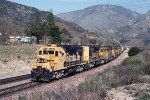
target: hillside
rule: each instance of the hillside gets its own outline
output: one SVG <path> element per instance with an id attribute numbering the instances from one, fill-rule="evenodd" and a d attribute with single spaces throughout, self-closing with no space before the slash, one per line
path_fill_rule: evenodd
<path id="1" fill-rule="evenodd" d="M 121 37 L 120 39 L 122 43 L 130 45 L 136 45 L 134 44 L 141 46 L 143 45 L 148 46 L 150 45 L 150 11 L 145 14 L 139 19 L 134 23 L 131 25 L 125 26 L 121 28 L 119 28 L 113 31 L 113 35 L 114 33 L 117 37 Z"/>
<path id="2" fill-rule="evenodd" d="M 95 5 L 81 10 L 65 13 L 64 13 L 57 15 L 59 17 L 64 20 L 68 21 L 73 22 L 81 26 L 82 27 L 91 31 L 102 32 L 100 31 L 111 29 L 118 28 L 122 26 L 129 25 L 133 24 L 140 16 L 141 15 L 128 9 L 124 8 L 120 6 L 108 5 Z"/>
<path id="3" fill-rule="evenodd" d="M 149 35 L 150 29 L 150 11 L 145 14 L 142 15 L 125 8 L 119 6 L 109 5 L 97 5 L 95 6 L 89 7 L 84 9 L 67 13 L 59 14 L 57 18 L 55 15 L 55 20 L 57 27 L 58 25 L 60 29 L 67 29 L 71 34 L 73 36 L 72 43 L 81 43 L 81 41 L 84 43 L 89 43 L 87 39 L 86 41 L 85 35 L 87 35 L 87 34 L 92 37 L 97 37 L 94 39 L 98 39 L 103 42 L 101 43 L 104 45 L 110 45 L 114 44 L 119 43 L 119 41 L 123 44 L 133 46 L 137 46 L 150 45 Z M 10 35 L 24 35 L 26 29 L 30 24 L 33 19 L 34 15 L 36 12 L 40 12 L 41 17 L 42 21 L 45 21 L 46 17 L 47 17 L 48 13 L 47 11 L 41 11 L 33 7 L 31 7 L 19 4 L 5 0 L 1 0 L 0 7 L 0 33 Z M 63 21 L 66 20 L 68 21 Z"/>
<path id="4" fill-rule="evenodd" d="M 2 34 L 13 35 L 24 35 L 26 29 L 30 23 L 33 19 L 34 14 L 37 12 L 39 12 L 43 21 L 45 20 L 48 14 L 48 12 L 46 11 L 40 11 L 37 9 L 36 8 L 23 5 L 12 2 L 5 0 L 1 0 L 0 7 L 0 31 Z M 64 21 L 59 18 L 55 17 L 56 26 L 57 25 L 61 28 L 59 29 L 64 29 L 64 28 L 68 30 L 71 34 L 74 37 L 72 41 L 76 42 L 77 44 L 80 40 L 80 36 L 82 33 L 86 33 L 87 31 L 80 27 L 76 24 L 70 22 Z"/>
<path id="5" fill-rule="evenodd" d="M 57 16 L 67 21 L 70 21 L 80 25 L 82 27 L 91 31 L 97 32 L 99 34 L 105 38 L 109 39 L 113 38 L 120 41 L 122 44 L 132 46 L 150 46 L 150 11 L 149 11 L 145 14 L 139 14 L 130 10 L 119 6 L 109 5 L 98 5 L 90 7 L 81 10 L 65 13 L 60 14 Z"/>

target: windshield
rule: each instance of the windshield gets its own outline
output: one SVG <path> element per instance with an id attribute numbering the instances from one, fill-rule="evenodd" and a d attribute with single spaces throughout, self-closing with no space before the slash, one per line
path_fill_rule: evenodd
<path id="1" fill-rule="evenodd" d="M 47 63 L 47 60 L 42 58 L 40 58 L 36 61 L 38 61 L 38 63 Z"/>
<path id="2" fill-rule="evenodd" d="M 45 54 L 54 55 L 54 49 L 52 48 L 44 48 L 42 53 L 42 50 L 39 51 L 39 55 Z"/>

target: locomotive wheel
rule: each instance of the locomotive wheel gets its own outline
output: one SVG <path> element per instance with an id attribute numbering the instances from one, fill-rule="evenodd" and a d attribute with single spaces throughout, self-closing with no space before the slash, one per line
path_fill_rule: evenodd
<path id="1" fill-rule="evenodd" d="M 64 77 L 64 70 L 62 70 L 61 73 L 61 77 Z"/>
<path id="2" fill-rule="evenodd" d="M 83 67 L 82 66 L 78 66 L 76 70 L 76 72 L 80 72 L 83 71 Z"/>
<path id="3" fill-rule="evenodd" d="M 100 61 L 96 61 L 95 64 L 96 66 L 100 64 Z"/>
<path id="4" fill-rule="evenodd" d="M 105 60 L 101 60 L 101 64 L 104 64 L 105 62 Z"/>
<path id="5" fill-rule="evenodd" d="M 62 78 L 64 75 L 64 71 L 63 70 L 61 71 L 55 72 L 54 74 L 56 79 Z"/>
<path id="6" fill-rule="evenodd" d="M 59 72 L 55 72 L 55 78 L 58 79 L 59 79 L 60 75 Z"/>
<path id="7" fill-rule="evenodd" d="M 94 67 L 94 63 L 89 63 L 87 68 L 89 69 Z"/>

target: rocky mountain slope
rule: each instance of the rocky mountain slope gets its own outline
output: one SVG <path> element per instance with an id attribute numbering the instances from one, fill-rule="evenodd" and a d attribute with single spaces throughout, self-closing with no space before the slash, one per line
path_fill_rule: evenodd
<path id="1" fill-rule="evenodd" d="M 143 15 L 137 13 L 125 8 L 119 6 L 109 5 L 97 5 L 95 6 L 89 7 L 82 10 L 75 11 L 67 13 L 59 14 L 57 18 L 55 15 L 55 20 L 57 27 L 58 25 L 60 29 L 66 29 L 70 32 L 73 37 L 72 41 L 75 43 L 80 43 L 85 40 L 85 35 L 89 34 L 91 37 L 91 35 L 98 38 L 95 39 L 100 39 L 103 43 L 103 45 L 113 44 L 119 41 L 124 44 L 127 45 L 137 46 L 150 45 L 150 15 L 150 11 L 147 13 Z M 41 16 L 41 18 L 43 21 L 46 19 L 48 12 L 44 11 L 39 11 L 38 9 L 19 4 L 5 0 L 1 0 L 0 3 L 0 33 L 10 35 L 21 35 L 25 34 L 25 31 L 28 26 L 33 19 L 35 12 L 40 12 Z M 63 21 L 66 20 L 68 21 Z M 71 22 L 66 22 L 69 21 Z"/>
<path id="2" fill-rule="evenodd" d="M 68 21 L 73 22 L 81 26 L 82 27 L 91 31 L 102 32 L 100 31 L 111 29 L 118 28 L 122 26 L 129 25 L 133 24 L 140 16 L 141 15 L 128 9 L 124 8 L 120 6 L 108 5 L 94 5 L 96 6 L 89 7 L 81 10 L 65 13 L 60 14 L 58 15 L 57 16 L 64 20 Z"/>
<path id="3" fill-rule="evenodd" d="M 145 14 L 139 19 L 134 23 L 132 25 L 128 25 L 121 28 L 119 28 L 115 30 L 114 30 L 111 32 L 117 36 L 117 37 L 121 37 L 120 39 L 122 43 L 130 45 L 135 45 L 136 42 L 138 46 L 146 45 L 146 46 L 150 45 L 150 11 Z"/>
<path id="4" fill-rule="evenodd" d="M 78 24 L 82 27 L 90 30 L 96 32 L 104 37 L 109 39 L 114 38 L 118 40 L 123 44 L 131 46 L 149 46 L 150 44 L 150 11 L 145 14 L 139 14 L 130 10 L 119 6 L 109 5 L 98 5 L 90 7 L 81 10 L 65 13 L 60 14 L 57 16 L 67 21 L 69 21 L 74 22 Z"/>
<path id="5" fill-rule="evenodd" d="M 33 17 L 36 12 L 40 12 L 41 18 L 44 21 L 46 18 L 48 14 L 48 12 L 46 11 L 40 11 L 37 9 L 36 8 L 23 5 L 12 2 L 5 0 L 0 0 L 0 33 L 10 35 L 22 35 L 24 34 L 27 27 L 33 19 Z M 84 33 L 88 32 L 81 27 L 80 27 L 76 24 L 62 20 L 62 19 L 55 17 L 55 19 L 56 25 L 60 27 L 60 29 L 67 29 L 71 34 L 74 38 L 73 39 L 74 42 L 79 42 L 80 40 L 80 36 L 83 32 Z"/>

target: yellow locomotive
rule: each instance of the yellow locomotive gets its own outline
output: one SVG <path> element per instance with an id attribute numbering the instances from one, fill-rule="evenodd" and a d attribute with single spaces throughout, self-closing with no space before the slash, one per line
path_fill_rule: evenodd
<path id="1" fill-rule="evenodd" d="M 51 79 L 60 78 L 65 76 L 71 73 L 74 73 L 83 71 L 83 70 L 91 68 L 97 65 L 99 65 L 107 62 L 110 61 L 116 57 L 120 55 L 123 50 L 122 47 L 118 46 L 119 47 L 101 47 L 97 45 L 84 46 L 76 45 L 63 45 L 59 46 L 54 44 L 46 46 L 43 46 L 39 49 L 38 54 L 36 57 L 36 61 L 33 62 L 33 67 L 31 72 L 31 76 L 32 80 L 41 81 L 48 81 Z"/>

